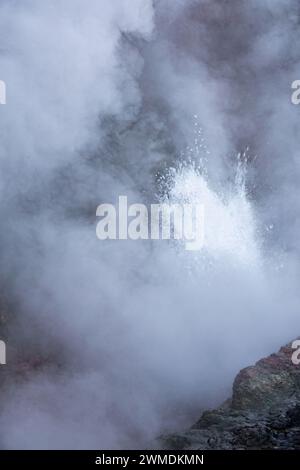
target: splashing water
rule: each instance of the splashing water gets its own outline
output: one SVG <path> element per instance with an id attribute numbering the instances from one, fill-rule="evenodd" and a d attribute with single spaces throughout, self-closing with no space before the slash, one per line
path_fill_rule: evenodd
<path id="1" fill-rule="evenodd" d="M 204 208 L 204 245 L 202 251 L 195 256 L 204 260 L 217 261 L 225 258 L 232 263 L 252 267 L 258 267 L 261 261 L 261 254 L 258 230 L 252 203 L 249 198 L 246 187 L 246 181 L 248 158 L 248 147 L 243 154 L 237 154 L 236 172 L 233 184 L 229 185 L 227 189 L 217 190 L 212 187 L 207 170 L 207 158 L 209 152 L 205 143 L 202 130 L 196 125 L 196 135 L 193 147 L 187 147 L 187 158 L 176 168 L 169 169 L 166 175 L 160 181 L 162 188 L 162 200 L 175 204 L 202 204 Z M 199 134 L 201 138 L 201 149 L 199 142 Z"/>

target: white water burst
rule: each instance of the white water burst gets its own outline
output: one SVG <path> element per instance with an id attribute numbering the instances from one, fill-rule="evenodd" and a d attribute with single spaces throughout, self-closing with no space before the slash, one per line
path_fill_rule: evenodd
<path id="1" fill-rule="evenodd" d="M 191 160 L 180 165 L 177 169 L 173 168 L 169 169 L 163 181 L 164 189 L 162 199 L 167 200 L 171 203 L 196 205 L 201 203 L 204 207 L 204 245 L 201 252 L 192 256 L 213 261 L 226 259 L 231 263 L 252 267 L 260 265 L 261 261 L 260 238 L 255 216 L 255 210 L 247 192 L 246 181 L 248 159 L 247 154 L 248 148 L 244 153 L 237 156 L 236 171 L 233 185 L 228 183 L 228 187 L 219 191 L 213 187 L 209 178 L 205 161 L 207 150 L 205 150 L 205 158 L 196 146 L 190 150 L 196 158 L 197 162 Z"/>

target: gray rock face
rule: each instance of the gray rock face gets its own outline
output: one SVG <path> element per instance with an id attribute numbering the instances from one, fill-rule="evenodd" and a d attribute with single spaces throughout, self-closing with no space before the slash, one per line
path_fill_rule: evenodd
<path id="1" fill-rule="evenodd" d="M 220 407 L 211 411 L 205 411 L 198 422 L 190 429 L 185 432 L 162 436 L 160 440 L 162 447 L 166 449 L 198 449 L 202 450 L 211 449 L 300 449 L 300 365 L 294 365 L 291 359 L 294 351 L 290 344 L 280 349 L 278 353 L 258 361 L 255 365 L 241 370 L 234 381 L 232 398 L 227 401 Z"/>

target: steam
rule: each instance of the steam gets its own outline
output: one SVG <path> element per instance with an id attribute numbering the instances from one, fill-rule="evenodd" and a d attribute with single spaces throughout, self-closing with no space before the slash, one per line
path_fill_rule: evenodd
<path id="1" fill-rule="evenodd" d="M 150 445 L 158 434 L 193 424 L 203 408 L 217 404 L 228 396 L 236 372 L 294 337 L 299 325 L 298 260 L 298 131 L 298 109 L 290 104 L 290 83 L 298 78 L 299 54 L 288 45 L 299 40 L 299 13 L 297 0 L 219 2 L 212 0 L 138 0 L 41 2 L 34 0 L 19 2 L 0 1 L 0 78 L 7 83 L 7 104 L 0 108 L 1 269 L 2 301 L 9 313 L 7 337 L 7 379 L 2 386 L 1 441 L 2 448 L 136 448 Z M 99 241 L 95 235 L 97 205 L 103 202 L 114 203 L 122 193 L 134 202 L 164 200 L 204 203 L 206 248 L 199 253 L 187 252 L 180 244 L 145 241 Z"/>

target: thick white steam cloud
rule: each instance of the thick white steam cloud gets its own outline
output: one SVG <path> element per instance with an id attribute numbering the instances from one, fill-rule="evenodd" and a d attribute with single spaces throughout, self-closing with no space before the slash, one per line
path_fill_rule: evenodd
<path id="1" fill-rule="evenodd" d="M 216 405 L 230 394 L 231 382 L 237 371 L 300 333 L 298 280 L 299 270 L 299 166 L 298 157 L 299 111 L 290 102 L 290 83 L 299 77 L 300 54 L 290 45 L 299 41 L 300 13 L 297 0 L 216 1 L 212 0 L 97 0 L 0 1 L 0 79 L 7 83 L 7 104 L 0 107 L 0 191 L 1 197 L 0 276 L 3 301 L 9 312 L 7 338 L 10 359 L 1 388 L 0 444 L 2 448 L 136 448 L 150 445 L 158 434 L 193 424 L 203 407 Z M 158 199 L 204 203 L 206 215 L 206 248 L 197 254 L 185 251 L 179 244 L 149 241 L 98 241 L 95 235 L 97 205 L 103 202 L 115 203 L 121 193 L 134 202 L 154 203 Z"/>

